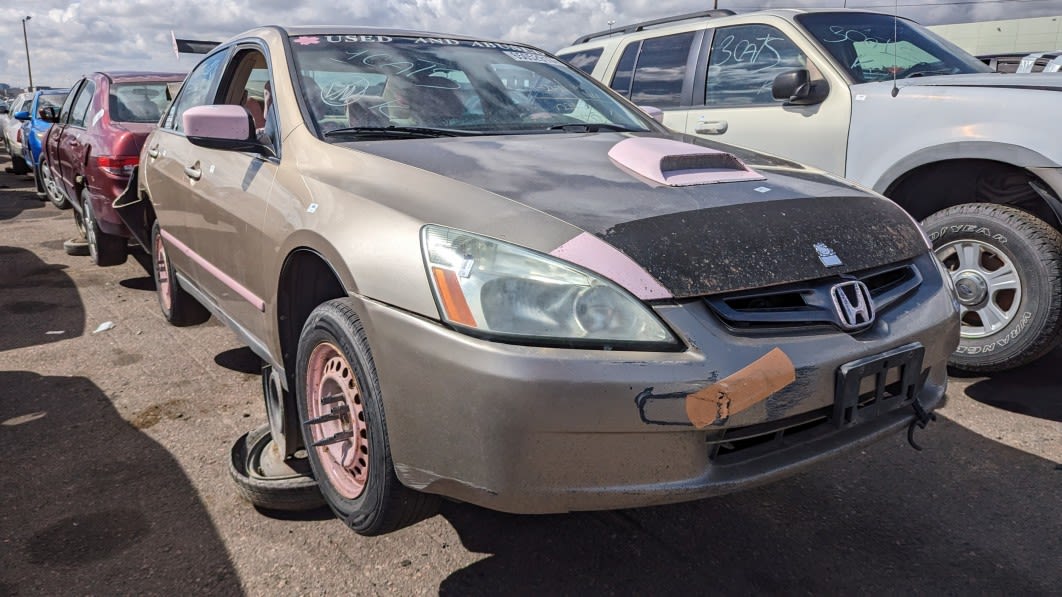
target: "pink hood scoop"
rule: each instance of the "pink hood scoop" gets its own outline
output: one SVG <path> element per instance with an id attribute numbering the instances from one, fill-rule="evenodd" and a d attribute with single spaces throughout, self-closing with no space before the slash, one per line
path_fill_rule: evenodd
<path id="1" fill-rule="evenodd" d="M 613 146 L 608 155 L 617 164 L 643 177 L 663 185 L 675 187 L 728 182 L 763 180 L 767 178 L 748 168 L 733 154 L 668 139 L 639 137 L 626 139 Z"/>

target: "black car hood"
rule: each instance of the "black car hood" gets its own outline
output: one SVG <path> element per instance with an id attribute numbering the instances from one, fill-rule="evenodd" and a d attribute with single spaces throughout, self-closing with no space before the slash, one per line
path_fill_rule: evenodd
<path id="1" fill-rule="evenodd" d="M 927 251 L 926 243 L 911 218 L 891 201 L 794 163 L 688 137 L 675 137 L 686 142 L 732 152 L 765 178 L 760 180 L 673 187 L 654 183 L 617 164 L 607 154 L 618 142 L 636 135 L 603 132 L 599 134 L 553 134 L 362 142 L 346 146 L 470 184 L 553 216 L 599 237 L 632 258 L 676 297 L 698 296 L 801 281 L 857 271 L 911 258 Z M 835 253 L 841 264 L 820 257 L 821 249 Z"/>

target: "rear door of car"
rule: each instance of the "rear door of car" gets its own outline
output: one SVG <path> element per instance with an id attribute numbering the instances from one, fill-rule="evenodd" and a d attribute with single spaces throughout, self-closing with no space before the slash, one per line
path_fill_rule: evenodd
<path id="1" fill-rule="evenodd" d="M 63 132 L 58 141 L 58 171 L 53 170 L 52 174 L 58 186 L 72 202 L 79 204 L 78 177 L 83 175 L 83 168 L 89 148 L 84 138 L 87 121 L 91 118 L 90 114 L 96 85 L 92 78 L 86 78 L 72 102 L 64 124 Z"/>
<path id="2" fill-rule="evenodd" d="M 160 220 L 168 232 L 182 243 L 188 256 L 196 261 L 195 284 L 232 319 L 254 336 L 263 337 L 265 298 L 271 293 L 260 266 L 268 249 L 260 227 L 280 159 L 255 153 L 205 148 L 191 144 L 181 130 L 180 115 L 193 104 L 184 100 L 193 94 L 200 83 L 194 70 L 187 80 L 161 130 L 148 139 L 146 154 L 153 164 L 145 173 Z M 231 48 L 223 61 L 211 66 L 212 76 L 217 83 L 194 105 L 233 104 L 249 108 L 262 119 L 277 117 L 265 92 L 271 77 L 265 46 L 249 43 Z M 270 141 L 279 156 L 279 141 Z M 267 123 L 255 121 L 256 127 Z"/>
<path id="3" fill-rule="evenodd" d="M 84 78 L 73 85 L 60 110 L 57 122 L 52 127 L 45 139 L 43 151 L 45 155 L 42 159 L 48 167 L 49 174 L 60 191 L 66 193 L 65 187 L 60 180 L 61 164 L 60 148 L 62 147 L 62 137 L 66 134 L 67 126 L 74 102 L 81 87 L 84 83 Z"/>
<path id="4" fill-rule="evenodd" d="M 851 96 L 847 85 L 835 75 L 806 38 L 787 22 L 751 23 L 716 27 L 708 29 L 697 70 L 698 85 L 694 88 L 693 105 L 681 130 L 696 135 L 785 157 L 843 175 L 851 113 Z M 772 97 L 772 85 L 777 74 L 807 68 L 813 81 L 826 81 L 830 87 L 828 95 L 821 103 L 804 106 L 790 106 Z"/>
<path id="5" fill-rule="evenodd" d="M 226 49 L 206 57 L 190 72 L 181 90 L 170 106 L 160 125 L 145 141 L 139 166 L 140 185 L 147 191 L 168 248 L 167 255 L 175 269 L 189 278 L 199 287 L 203 271 L 190 230 L 189 220 L 202 218 L 196 212 L 197 202 L 192 192 L 192 182 L 184 169 L 194 162 L 194 152 L 198 149 L 187 142 L 183 130 L 182 114 L 190 108 L 213 103 L 217 92 L 217 85 L 228 55 Z"/>

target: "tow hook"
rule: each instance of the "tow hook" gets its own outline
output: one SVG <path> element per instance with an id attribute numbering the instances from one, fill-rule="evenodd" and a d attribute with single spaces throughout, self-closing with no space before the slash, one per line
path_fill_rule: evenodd
<path id="1" fill-rule="evenodd" d="M 907 433 L 907 439 L 911 446 L 917 451 L 922 451 L 923 448 L 916 443 L 914 439 L 914 435 L 916 428 L 924 430 L 931 421 L 936 421 L 937 418 L 935 413 L 927 411 L 917 397 L 912 404 L 913 409 L 915 413 L 915 419 L 910 422 Z"/>

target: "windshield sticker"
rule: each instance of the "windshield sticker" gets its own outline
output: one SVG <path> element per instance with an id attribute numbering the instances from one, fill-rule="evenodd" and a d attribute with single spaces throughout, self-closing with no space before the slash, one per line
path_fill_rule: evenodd
<path id="1" fill-rule="evenodd" d="M 440 38 L 425 38 L 422 37 L 414 39 L 414 43 L 421 44 L 431 44 L 454 45 L 461 45 L 461 42 L 459 40 Z"/>
<path id="2" fill-rule="evenodd" d="M 504 53 L 514 60 L 520 62 L 531 62 L 558 65 L 562 64 L 558 60 L 544 55 L 521 51 L 505 51 Z"/>
<path id="3" fill-rule="evenodd" d="M 392 37 L 381 35 L 330 35 L 325 38 L 330 43 L 354 43 L 361 42 L 388 43 L 394 41 Z"/>

